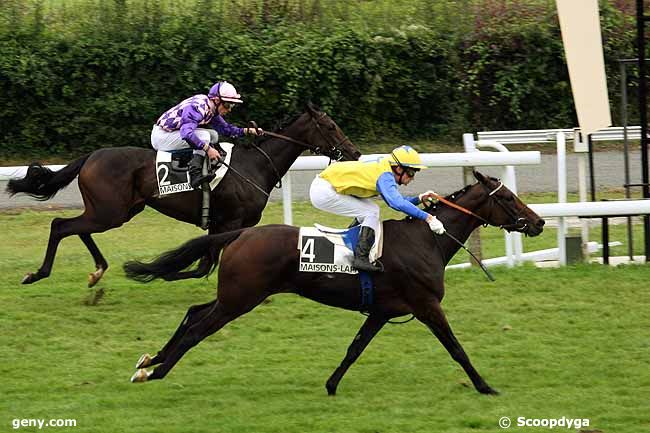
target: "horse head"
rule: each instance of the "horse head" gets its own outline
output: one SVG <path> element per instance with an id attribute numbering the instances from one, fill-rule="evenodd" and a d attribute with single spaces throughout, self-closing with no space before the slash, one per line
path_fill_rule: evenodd
<path id="1" fill-rule="evenodd" d="M 466 196 L 468 200 L 472 200 L 474 205 L 464 204 L 469 209 L 474 208 L 474 212 L 486 223 L 510 231 L 520 232 L 530 236 L 537 236 L 542 232 L 545 221 L 524 203 L 498 179 L 483 175 L 477 171 L 472 172 L 478 182 L 468 188 Z"/>
<path id="2" fill-rule="evenodd" d="M 343 160 L 358 160 L 361 154 L 359 150 L 350 140 L 333 120 L 325 113 L 311 103 L 308 103 L 305 112 L 297 119 L 296 124 L 300 124 L 299 131 L 302 140 L 309 144 L 309 148 L 315 153 L 324 155 L 336 161 Z"/>

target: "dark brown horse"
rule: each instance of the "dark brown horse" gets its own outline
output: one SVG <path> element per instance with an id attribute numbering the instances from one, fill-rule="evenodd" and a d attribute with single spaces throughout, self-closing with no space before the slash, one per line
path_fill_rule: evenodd
<path id="1" fill-rule="evenodd" d="M 78 234 L 95 261 L 96 271 L 89 274 L 89 286 L 96 284 L 109 266 L 91 236 L 120 226 L 144 209 L 147 205 L 170 217 L 189 223 L 200 225 L 202 192 L 192 191 L 159 197 L 155 169 L 155 151 L 151 149 L 123 147 L 101 149 L 75 160 L 58 172 L 53 172 L 38 163 L 30 164 L 25 179 L 15 179 L 8 182 L 7 190 L 9 194 L 26 193 L 40 200 L 48 200 L 79 175 L 79 187 L 85 206 L 85 213 L 73 218 L 57 218 L 53 220 L 44 262 L 37 272 L 26 274 L 21 283 L 28 284 L 50 276 L 58 244 L 64 237 Z M 331 118 L 310 104 L 304 113 L 294 118 L 289 125 L 279 131 L 286 139 L 272 137 L 264 139 L 259 146 L 263 152 L 240 145 L 234 148 L 230 166 L 269 194 L 302 152 L 307 149 L 334 159 L 356 160 L 361 154 Z M 215 234 L 252 226 L 259 222 L 269 197 L 252 185 L 244 181 L 230 170 L 211 195 L 209 234 Z"/>
<path id="2" fill-rule="evenodd" d="M 217 298 L 210 303 L 191 306 L 172 339 L 153 357 L 144 354 L 138 362 L 132 381 L 137 382 L 163 378 L 189 349 L 233 320 L 253 309 L 269 296 L 276 293 L 295 293 L 326 305 L 359 311 L 361 303 L 358 277 L 353 275 L 308 273 L 298 272 L 298 228 L 284 225 L 268 225 L 215 235 L 199 237 L 172 251 L 165 253 L 152 263 L 130 262 L 124 266 L 128 277 L 142 281 L 160 278 L 171 280 L 186 278 L 188 274 L 182 271 L 201 258 L 197 270 L 200 275 L 208 275 L 218 263 L 221 250 Z M 419 220 L 397 220 L 384 222 L 384 252 L 382 260 L 386 272 L 374 274 L 375 302 L 369 309 L 369 315 L 351 344 L 343 361 L 326 383 L 328 394 L 334 395 L 340 380 L 371 340 L 389 319 L 411 313 L 429 328 L 466 372 L 479 392 L 489 394 L 496 393 L 477 372 L 452 332 L 440 304 L 444 295 L 444 273 L 446 265 L 460 247 L 450 237 L 433 235 L 426 223 Z M 475 173 L 478 183 L 466 187 L 448 198 L 493 225 L 534 236 L 542 232 L 544 221 L 497 180 Z M 426 209 L 443 221 L 449 233 L 463 242 L 482 221 L 473 216 L 446 206 Z M 158 364 L 150 373 L 144 368 Z"/>

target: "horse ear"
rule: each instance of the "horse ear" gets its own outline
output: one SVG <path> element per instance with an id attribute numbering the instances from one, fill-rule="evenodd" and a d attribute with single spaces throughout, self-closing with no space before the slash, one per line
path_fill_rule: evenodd
<path id="1" fill-rule="evenodd" d="M 320 108 L 310 100 L 310 101 L 307 102 L 306 106 L 306 110 L 313 114 L 319 113 L 320 112 Z"/>
<path id="2" fill-rule="evenodd" d="M 481 183 L 485 183 L 486 181 L 486 179 L 484 175 L 478 171 L 477 170 L 473 170 L 473 174 L 477 181 Z"/>

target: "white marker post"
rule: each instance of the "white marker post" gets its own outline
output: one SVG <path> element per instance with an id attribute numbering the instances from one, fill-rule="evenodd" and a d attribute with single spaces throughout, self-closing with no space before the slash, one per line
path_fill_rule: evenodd
<path id="1" fill-rule="evenodd" d="M 589 135 L 612 124 L 610 112 L 599 18 L 598 0 L 556 0 L 558 14 L 575 107 L 582 136 L 580 142 L 587 143 Z M 565 237 L 563 219 L 560 219 L 558 238 L 561 264 L 565 264 L 566 256 Z M 560 141 L 558 137 L 558 170 L 566 170 L 565 164 L 560 164 Z M 584 227 L 587 223 L 584 222 L 582 233 L 583 237 L 582 244 L 586 245 L 588 241 L 584 236 L 588 236 L 588 232 Z M 566 179 L 566 173 L 558 173 L 558 179 Z M 566 197 L 557 197 L 560 203 L 566 201 Z M 584 158 L 581 154 L 579 163 L 584 165 Z M 581 182 L 581 202 L 583 199 L 583 186 Z M 566 195 L 566 190 L 562 191 L 562 184 L 559 193 Z M 576 143 L 576 151 L 580 147 Z M 584 169 L 580 164 L 579 170 Z"/>

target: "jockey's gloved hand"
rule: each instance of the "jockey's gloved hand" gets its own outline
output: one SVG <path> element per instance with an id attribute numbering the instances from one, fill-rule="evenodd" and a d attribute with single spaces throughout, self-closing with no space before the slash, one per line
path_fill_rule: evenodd
<path id="1" fill-rule="evenodd" d="M 261 129 L 263 128 L 244 128 L 244 132 L 246 135 L 250 135 L 259 136 L 264 134 L 264 131 Z"/>
<path id="2" fill-rule="evenodd" d="M 431 190 L 429 190 L 425 192 L 418 195 L 418 196 L 420 203 L 425 203 L 425 201 L 432 201 L 435 197 L 436 193 Z"/>
<path id="3" fill-rule="evenodd" d="M 431 230 L 435 233 L 439 235 L 441 235 L 445 233 L 445 229 L 443 223 L 437 219 L 437 217 L 430 215 L 429 215 L 426 220 Z"/>
<path id="4" fill-rule="evenodd" d="M 207 151 L 206 153 L 209 159 L 214 161 L 215 160 L 220 160 L 221 158 L 221 156 L 217 149 L 211 146 L 209 146 Z"/>

